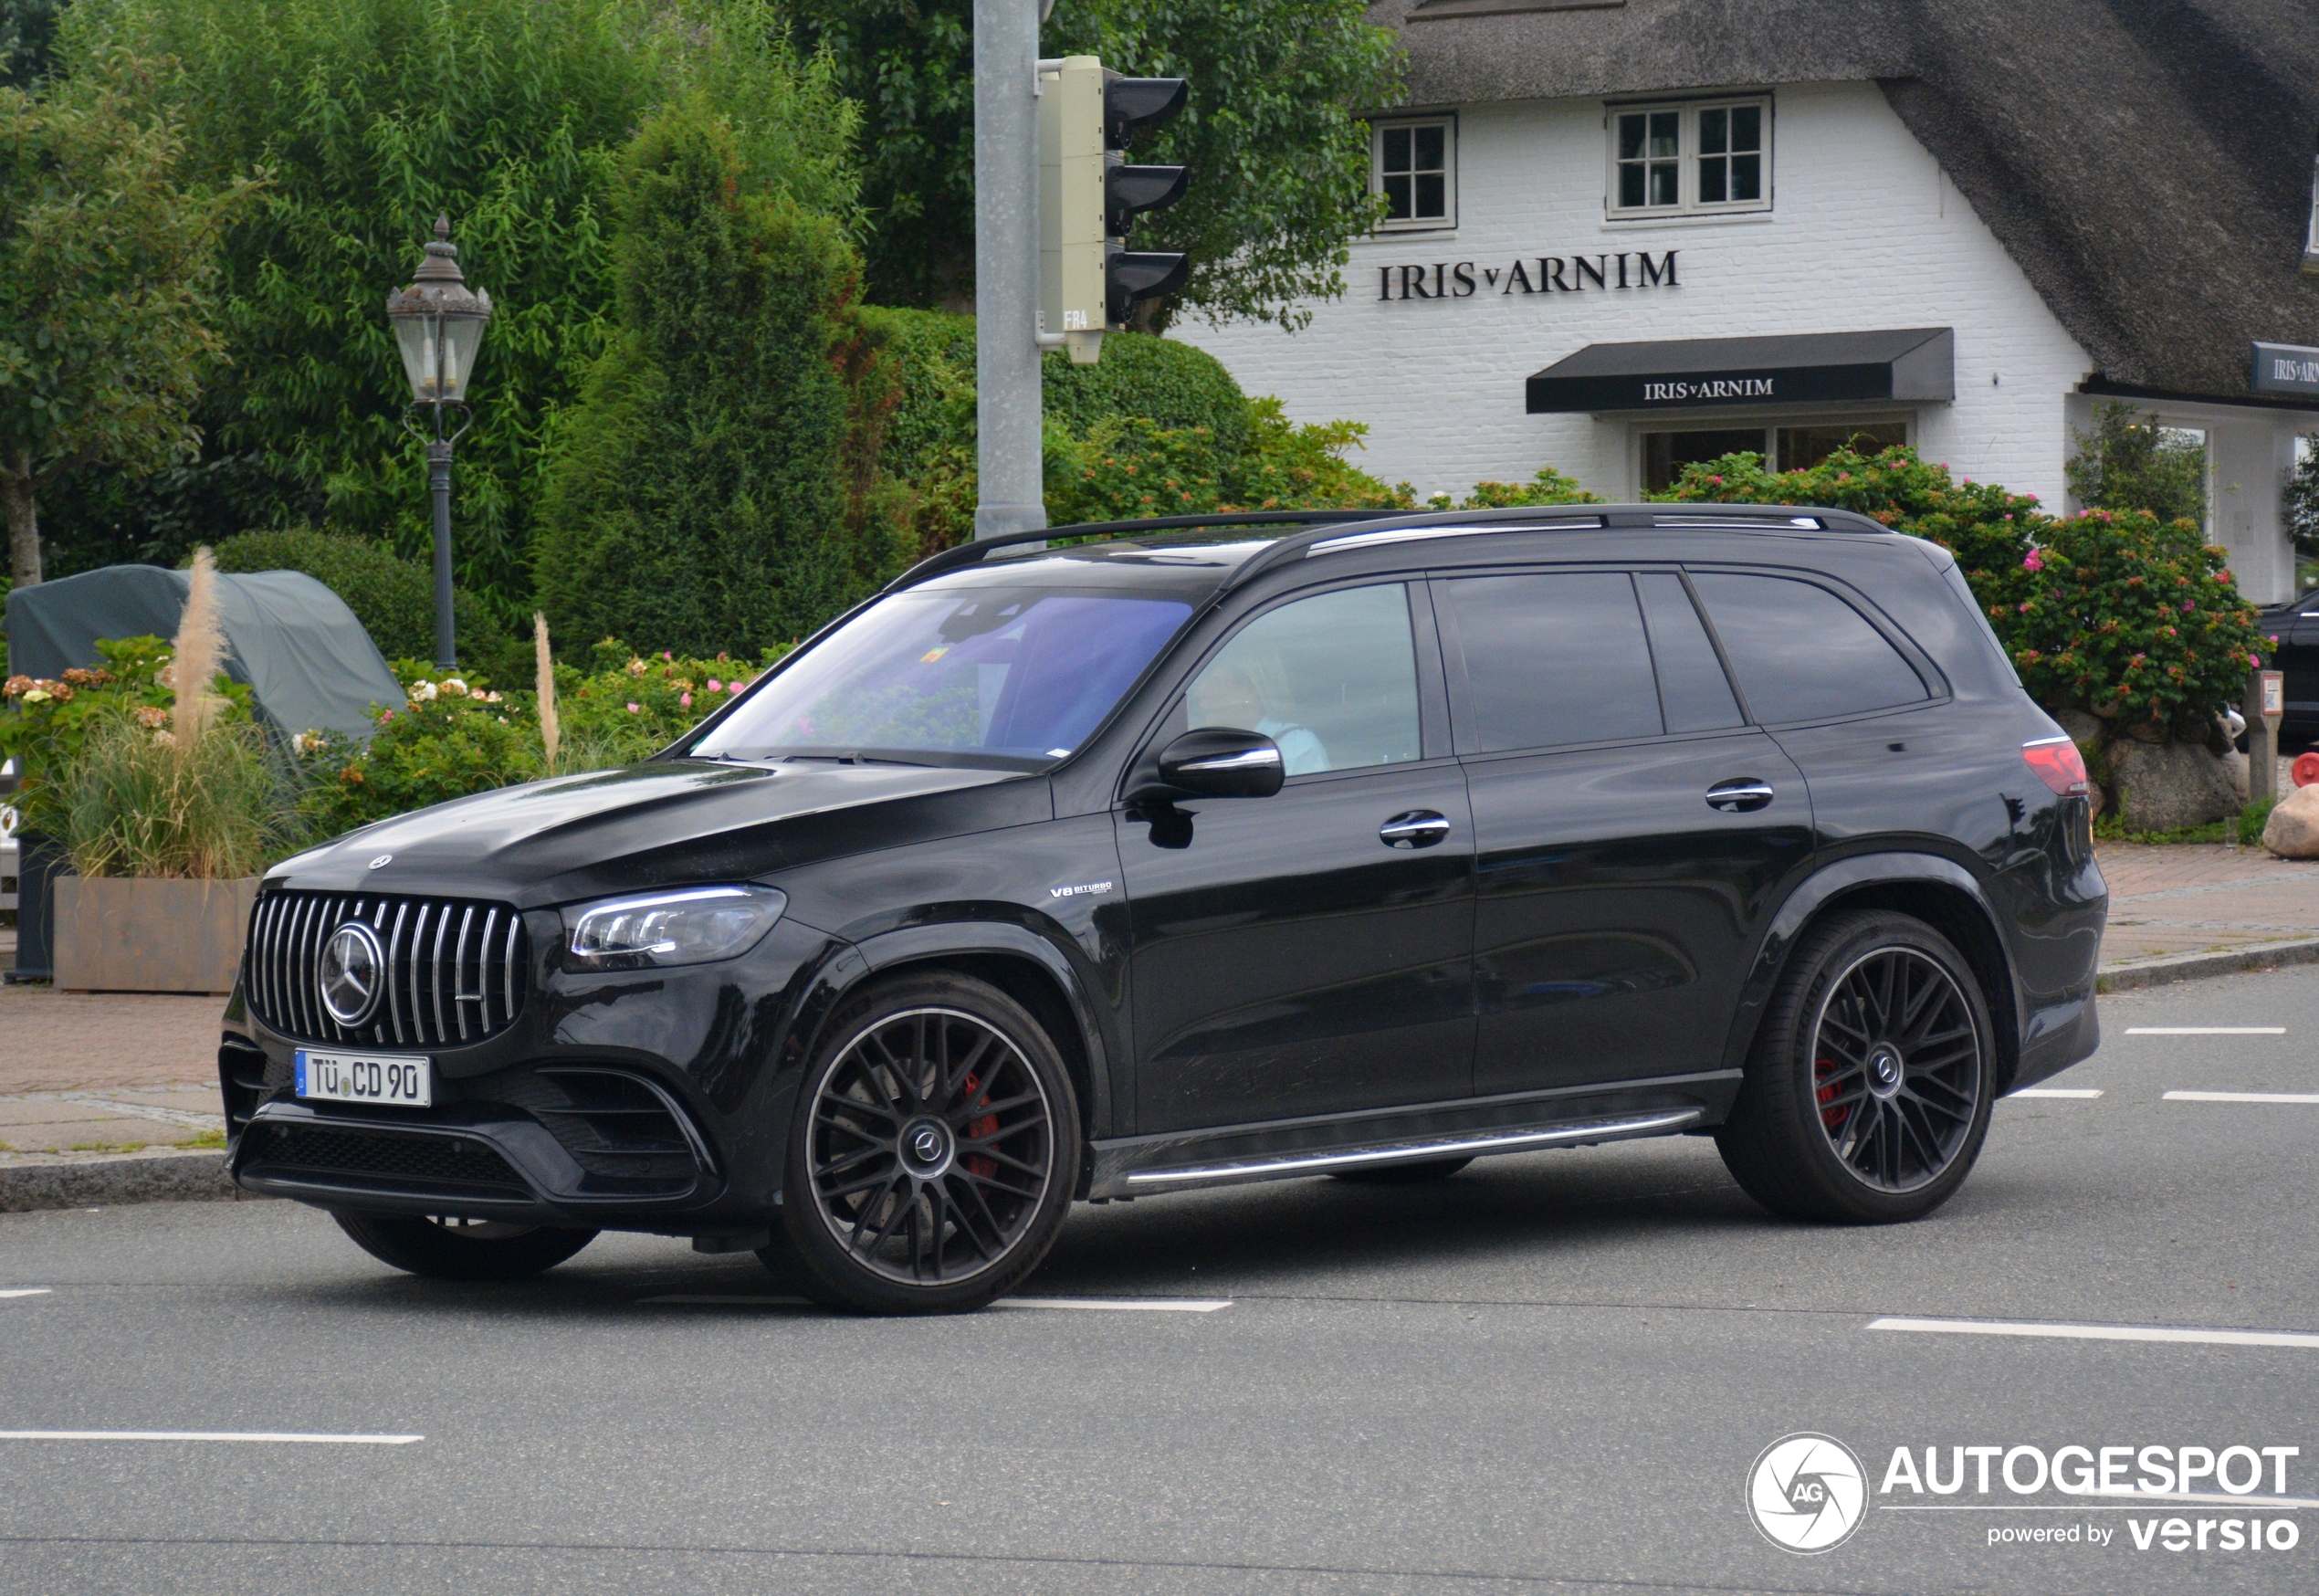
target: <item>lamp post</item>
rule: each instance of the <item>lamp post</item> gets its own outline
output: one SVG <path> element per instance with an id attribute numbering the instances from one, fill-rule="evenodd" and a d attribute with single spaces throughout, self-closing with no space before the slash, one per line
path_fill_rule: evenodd
<path id="1" fill-rule="evenodd" d="M 472 423 L 466 399 L 467 384 L 492 308 L 488 292 L 465 285 L 446 214 L 440 215 L 411 286 L 389 294 L 386 304 L 412 393 L 412 410 L 432 409 L 432 430 L 406 414 L 404 425 L 425 444 L 432 493 L 437 666 L 447 670 L 456 666 L 450 532 L 450 472 L 454 444 Z M 456 428 L 446 433 L 446 409 L 457 412 Z"/>

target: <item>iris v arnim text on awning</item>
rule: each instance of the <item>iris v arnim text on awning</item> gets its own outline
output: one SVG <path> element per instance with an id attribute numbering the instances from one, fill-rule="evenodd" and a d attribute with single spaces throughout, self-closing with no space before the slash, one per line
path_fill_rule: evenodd
<path id="1" fill-rule="evenodd" d="M 1526 380 L 1526 408 L 1529 414 L 1640 411 L 1674 407 L 1790 404 L 1943 403 L 1954 399 L 1954 335 L 1949 328 L 1928 328 L 1588 345 Z"/>

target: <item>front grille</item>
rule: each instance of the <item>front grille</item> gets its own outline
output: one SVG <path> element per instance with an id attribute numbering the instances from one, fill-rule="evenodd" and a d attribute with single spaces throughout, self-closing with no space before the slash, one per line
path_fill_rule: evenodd
<path id="1" fill-rule="evenodd" d="M 297 1125 L 262 1124 L 245 1162 L 340 1175 L 355 1174 L 442 1186 L 504 1188 L 519 1194 L 529 1191 L 512 1168 L 495 1150 L 474 1139 L 431 1135 L 379 1132 Z"/>
<path id="2" fill-rule="evenodd" d="M 524 1003 L 529 951 L 521 914 L 507 905 L 463 899 L 281 891 L 261 898 L 253 913 L 244 966 L 246 990 L 254 1011 L 276 1033 L 315 1042 L 433 1048 L 484 1041 L 512 1024 Z M 322 951 L 337 928 L 357 919 L 372 926 L 387 953 L 387 992 L 372 1017 L 357 1029 L 340 1024 L 323 1007 L 319 980 Z"/>

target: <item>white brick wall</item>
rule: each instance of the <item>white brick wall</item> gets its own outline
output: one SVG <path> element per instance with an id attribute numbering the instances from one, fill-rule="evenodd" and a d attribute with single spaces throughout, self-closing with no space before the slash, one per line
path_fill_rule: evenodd
<path id="1" fill-rule="evenodd" d="M 1462 494 L 1477 479 L 1517 480 L 1549 464 L 1614 499 L 1636 493 L 1632 419 L 1524 414 L 1524 378 L 1589 343 L 1948 325 L 1956 328 L 1957 403 L 1917 409 L 1918 436 L 1926 457 L 2061 506 L 2067 436 L 2063 400 L 2092 363 L 1871 83 L 1784 88 L 1775 96 L 1774 209 L 1766 215 L 1606 224 L 1603 106 L 1595 100 L 1483 105 L 1459 113 L 1459 226 L 1453 231 L 1387 236 L 1355 246 L 1344 299 L 1316 305 L 1310 328 L 1292 336 L 1270 327 L 1181 325 L 1177 335 L 1216 352 L 1251 394 L 1277 394 L 1300 422 L 1349 416 L 1371 426 L 1362 467 L 1387 480 Z M 1379 266 L 1408 262 L 1504 265 L 1516 258 L 1677 249 L 1680 288 L 1527 295 L 1485 290 L 1466 299 L 1379 300 Z M 1737 422 L 1750 412 L 1694 412 L 1704 422 Z"/>

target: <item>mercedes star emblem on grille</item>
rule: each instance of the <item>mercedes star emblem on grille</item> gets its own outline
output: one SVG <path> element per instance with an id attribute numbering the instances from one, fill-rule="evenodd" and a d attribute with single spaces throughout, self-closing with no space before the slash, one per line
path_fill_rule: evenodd
<path id="1" fill-rule="evenodd" d="M 343 1026 L 355 1027 L 366 1023 L 376 1010 L 386 985 L 386 959 L 379 939 L 368 924 L 351 920 L 338 928 L 325 946 L 318 976 L 322 1003 L 331 1017 Z"/>

